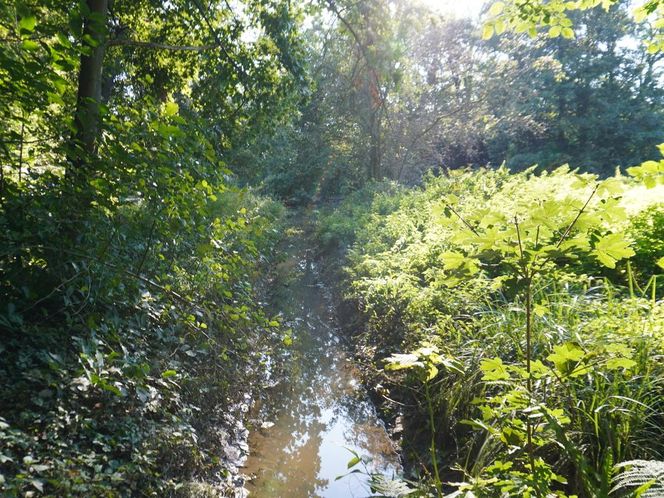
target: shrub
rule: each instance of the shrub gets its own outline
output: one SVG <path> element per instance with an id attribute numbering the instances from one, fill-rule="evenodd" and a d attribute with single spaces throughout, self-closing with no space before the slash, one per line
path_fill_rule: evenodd
<path id="1" fill-rule="evenodd" d="M 0 396 L 3 408 L 0 423 L 0 487 L 2 496 L 22 496 L 37 492 L 47 496 L 81 496 L 174 495 L 186 481 L 209 480 L 210 489 L 220 484 L 218 476 L 239 463 L 223 461 L 222 440 L 236 441 L 244 436 L 230 432 L 241 414 L 236 405 L 244 383 L 248 392 L 260 352 L 273 330 L 256 299 L 255 283 L 272 256 L 283 207 L 220 181 L 190 179 L 169 184 L 165 177 L 160 195 L 119 197 L 107 203 L 100 199 L 90 209 L 69 213 L 57 189 L 47 189 L 47 183 L 60 181 L 45 174 L 27 186 L 8 185 L 18 191 L 0 209 L 0 225 L 7 240 L 0 256 Z M 210 491 L 198 491 L 192 483 L 190 494 L 217 496 Z M 75 236 L 67 227 L 75 220 Z"/>
<path id="2" fill-rule="evenodd" d="M 627 237 L 645 241 L 634 245 L 640 276 L 649 270 L 638 259 L 654 249 L 646 237 L 658 238 L 646 229 L 640 239 L 637 219 L 661 212 L 654 207 L 639 216 L 620 197 L 634 187 L 629 179 L 617 177 L 598 182 L 595 177 L 561 168 L 551 173 L 534 174 L 533 169 L 514 175 L 504 169 L 453 172 L 448 176 L 428 178 L 422 190 L 392 192 L 394 210 L 381 214 L 372 209 L 349 222 L 352 210 L 343 204 L 339 210 L 347 227 L 355 225 L 354 244 L 349 251 L 346 284 L 348 297 L 357 301 L 368 321 L 363 347 L 378 370 L 389 357 L 392 366 L 429 346 L 437 348 L 437 372 L 422 385 L 420 377 L 406 374 L 413 362 L 386 376 L 376 371 L 382 385 L 390 387 L 390 398 L 402 402 L 408 457 L 433 471 L 432 485 L 441 492 L 438 476 L 464 481 L 458 489 L 480 496 L 515 496 L 577 493 L 583 496 L 605 496 L 610 490 L 615 463 L 632 459 L 661 460 L 664 373 L 659 360 L 662 350 L 661 303 L 629 294 L 621 285 L 631 279 L 625 259 L 635 255 Z M 435 425 L 433 444 L 438 450 L 423 458 Z M 436 459 L 448 465 L 437 470 Z M 462 366 L 449 369 L 449 361 Z"/>

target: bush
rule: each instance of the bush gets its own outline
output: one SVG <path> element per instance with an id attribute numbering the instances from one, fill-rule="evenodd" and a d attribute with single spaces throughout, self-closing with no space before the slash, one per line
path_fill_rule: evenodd
<path id="1" fill-rule="evenodd" d="M 449 176 L 429 178 L 421 190 L 393 192 L 384 204 L 396 207 L 382 214 L 371 207 L 352 219 L 353 207 L 342 204 L 338 212 L 355 241 L 348 254 L 346 290 L 368 321 L 361 349 L 375 367 L 374 374 L 398 405 L 405 422 L 405 450 L 413 468 L 429 468 L 432 486 L 440 488 L 442 478 L 466 482 L 457 488 L 483 496 L 566 495 L 607 496 L 616 464 L 627 459 L 660 459 L 664 449 L 662 381 L 662 305 L 657 300 L 633 297 L 620 285 L 628 281 L 627 259 L 636 252 L 632 265 L 645 277 L 652 267 L 641 263 L 657 250 L 656 236 L 638 220 L 659 215 L 661 209 L 645 205 L 643 214 L 634 213 L 620 197 L 635 186 L 620 176 L 597 183 L 596 177 L 563 169 L 537 175 L 530 170 L 515 175 L 504 169 L 452 172 Z M 627 229 L 636 242 L 633 251 L 622 233 Z M 395 373 L 381 373 L 386 357 Z M 445 468 L 437 469 L 433 462 L 446 462 Z"/>
<path id="2" fill-rule="evenodd" d="M 636 253 L 633 259 L 633 263 L 643 277 L 647 278 L 652 275 L 663 273 L 663 269 L 656 263 L 664 256 L 664 204 L 657 204 L 646 209 L 631 219 L 629 233 L 634 242 L 634 249 Z"/>
<path id="3" fill-rule="evenodd" d="M 318 217 L 317 237 L 323 252 L 341 250 L 347 250 L 355 240 L 356 236 L 361 236 L 362 230 L 357 228 L 368 225 L 374 220 L 379 221 L 381 216 L 385 216 L 398 208 L 400 197 L 397 193 L 403 191 L 395 182 L 373 182 L 347 196 L 339 206 L 325 206 Z"/>
<path id="4" fill-rule="evenodd" d="M 39 491 L 43 496 L 170 496 L 188 482 L 203 482 L 218 488 L 240 462 L 229 460 L 220 448 L 238 443 L 247 436 L 241 424 L 243 393 L 250 391 L 261 352 L 268 348 L 275 329 L 257 301 L 256 283 L 273 256 L 283 209 L 278 203 L 235 188 L 194 126 L 186 132 L 169 129 L 162 138 L 156 124 L 130 130 L 131 140 L 109 141 L 101 152 L 109 163 L 90 179 L 87 195 L 70 196 L 66 177 L 48 172 L 21 184 L 5 178 L 4 204 L 0 207 L 0 229 L 4 235 L 0 264 L 0 396 L 3 408 L 0 423 L 0 488 L 3 496 L 26 496 Z M 127 155 L 122 143 L 131 143 L 135 154 Z M 86 196 L 88 203 L 73 201 Z"/>

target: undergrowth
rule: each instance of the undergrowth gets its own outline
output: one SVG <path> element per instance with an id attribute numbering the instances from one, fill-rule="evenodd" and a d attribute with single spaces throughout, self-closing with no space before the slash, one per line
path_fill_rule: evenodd
<path id="1" fill-rule="evenodd" d="M 605 496 L 634 491 L 632 487 L 614 488 L 623 461 L 664 460 L 663 331 L 661 230 L 662 224 L 661 186 L 649 189 L 623 176 L 603 180 L 561 168 L 551 173 L 511 173 L 505 169 L 452 172 L 445 176 L 429 178 L 421 189 L 402 191 L 374 187 L 362 195 L 363 203 L 344 203 L 332 213 L 323 212 L 318 230 L 324 241 L 348 247 L 345 283 L 346 296 L 366 321 L 358 350 L 366 357 L 385 411 L 404 423 L 402 443 L 413 483 L 424 481 L 413 494 L 464 496 Z"/>
<path id="2" fill-rule="evenodd" d="M 110 140 L 101 152 L 109 159 L 90 182 L 89 192 L 71 197 L 66 179 L 55 169 L 20 182 L 6 177 L 0 211 L 0 380 L 0 489 L 3 496 L 220 496 L 226 488 L 237 488 L 234 478 L 247 434 L 242 422 L 252 381 L 260 374 L 259 355 L 281 342 L 274 337 L 280 324 L 264 314 L 256 286 L 270 268 L 283 212 L 282 205 L 235 188 L 195 126 L 162 134 L 158 125 L 166 118 L 147 114 L 147 126 L 133 129 L 131 140 Z M 133 143 L 129 154 L 122 143 Z M 73 202 L 85 196 L 87 203 Z"/>

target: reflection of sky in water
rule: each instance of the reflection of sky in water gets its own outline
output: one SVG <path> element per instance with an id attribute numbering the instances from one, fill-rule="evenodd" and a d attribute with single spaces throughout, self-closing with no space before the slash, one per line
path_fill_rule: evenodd
<path id="1" fill-rule="evenodd" d="M 364 497 L 370 494 L 363 475 L 354 474 L 339 480 L 334 480 L 347 472 L 347 463 L 353 456 L 346 448 L 352 449 L 362 456 L 371 458 L 368 469 L 391 477 L 398 470 L 398 461 L 386 432 L 377 417 L 373 406 L 366 397 L 335 333 L 334 318 L 322 288 L 316 284 L 316 274 L 306 260 L 285 262 L 282 271 L 297 271 L 297 278 L 272 298 L 273 304 L 283 310 L 286 318 L 290 318 L 295 339 L 292 349 L 290 378 L 273 389 L 265 403 L 264 411 L 275 426 L 254 432 L 250 439 L 252 453 L 244 470 L 247 475 L 256 475 L 256 479 L 247 486 L 254 497 L 309 497 L 332 498 Z"/>

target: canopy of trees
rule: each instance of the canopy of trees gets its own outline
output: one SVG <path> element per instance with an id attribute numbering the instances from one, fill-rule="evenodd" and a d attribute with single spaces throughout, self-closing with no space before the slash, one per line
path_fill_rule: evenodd
<path id="1" fill-rule="evenodd" d="M 650 28 L 634 20 L 627 2 L 614 2 L 608 10 L 598 9 L 570 12 L 576 35 L 572 37 L 504 33 L 499 37 L 483 39 L 483 26 L 474 21 L 445 18 L 412 1 L 344 3 L 337 1 L 325 5 L 332 12 L 318 20 L 304 33 L 307 47 L 304 56 L 312 78 L 312 92 L 295 120 L 268 139 L 265 135 L 245 145 L 236 158 L 237 171 L 254 184 L 258 180 L 283 196 L 314 195 L 317 188 L 327 196 L 370 179 L 388 178 L 400 181 L 418 181 L 424 171 L 506 163 L 517 170 L 535 164 L 548 168 L 569 162 L 571 166 L 609 176 L 619 166 L 625 168 L 651 157 L 662 138 L 661 52 L 653 51 L 641 42 Z M 256 162 L 265 165 L 265 174 L 255 168 Z"/>

